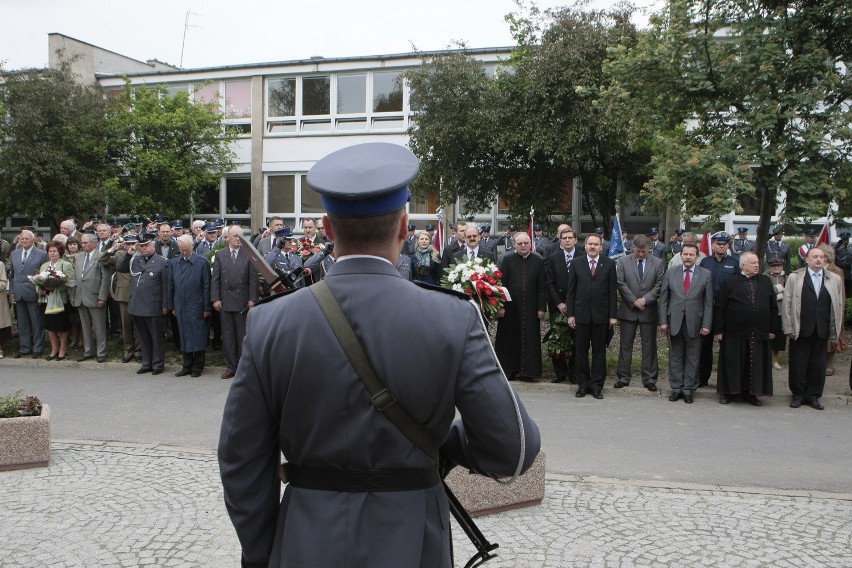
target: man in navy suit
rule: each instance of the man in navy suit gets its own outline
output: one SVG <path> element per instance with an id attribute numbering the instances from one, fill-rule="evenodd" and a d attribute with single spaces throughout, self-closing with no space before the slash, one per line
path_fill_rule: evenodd
<path id="1" fill-rule="evenodd" d="M 574 396 L 583 397 L 590 391 L 596 399 L 603 399 L 602 392 L 606 376 L 606 339 L 608 328 L 616 324 L 616 300 L 617 282 L 615 262 L 601 255 L 602 239 L 598 234 L 589 234 L 586 239 L 586 255 L 575 258 L 572 264 L 573 270 L 569 272 L 568 287 L 566 299 L 568 322 L 570 327 L 575 329 L 576 361 L 577 379 L 580 386 Z M 590 371 L 589 358 L 590 345 L 592 350 L 592 363 Z"/>
<path id="2" fill-rule="evenodd" d="M 548 302 L 551 321 L 559 314 L 565 314 L 567 310 L 566 298 L 569 274 L 574 259 L 578 252 L 576 248 L 577 239 L 575 230 L 564 224 L 558 231 L 559 249 L 555 249 L 548 257 L 545 264 L 547 279 Z M 567 380 L 572 384 L 576 384 L 576 379 L 574 365 L 575 349 L 572 349 L 570 365 L 566 359 L 557 356 L 551 358 L 556 376 L 551 382 L 558 383 Z"/>
<path id="3" fill-rule="evenodd" d="M 465 230 L 463 235 L 464 239 L 464 244 L 460 243 L 460 247 L 458 251 L 454 253 L 453 258 L 464 261 L 474 258 L 485 258 L 496 264 L 496 254 L 480 246 L 480 234 L 478 229 L 473 226 L 468 226 Z"/>
<path id="4" fill-rule="evenodd" d="M 16 304 L 16 313 L 20 342 L 20 351 L 15 354 L 15 358 L 30 354 L 37 359 L 43 352 L 43 329 L 42 310 L 38 303 L 38 294 L 33 284 L 27 278 L 38 273 L 42 264 L 47 261 L 47 253 L 35 246 L 35 236 L 30 230 L 22 230 L 18 238 L 19 247 L 12 252 L 11 257 L 12 276 L 10 280 L 9 299 Z"/>

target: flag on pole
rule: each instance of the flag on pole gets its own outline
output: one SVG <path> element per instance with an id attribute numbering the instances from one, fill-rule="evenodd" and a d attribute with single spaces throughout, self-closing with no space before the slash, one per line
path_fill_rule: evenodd
<path id="1" fill-rule="evenodd" d="M 527 232 L 533 245 L 533 250 L 535 250 L 534 245 L 535 241 L 534 228 L 534 209 L 535 208 L 531 207 L 530 212 L 530 218 Z"/>
<path id="2" fill-rule="evenodd" d="M 433 241 L 433 245 L 436 250 L 440 254 L 442 251 L 444 240 L 444 226 L 442 212 L 442 208 L 438 208 L 436 212 L 438 221 L 436 228 L 436 232 Z"/>
<path id="3" fill-rule="evenodd" d="M 700 252 L 706 254 L 704 255 L 708 257 L 712 255 L 711 244 L 711 233 L 705 232 L 702 237 L 700 245 Z"/>
<path id="4" fill-rule="evenodd" d="M 816 245 L 824 243 L 830 246 L 830 228 L 831 224 L 830 217 L 830 207 L 828 212 L 827 212 L 825 224 L 821 230 L 817 239 Z"/>
<path id="5" fill-rule="evenodd" d="M 608 257 L 611 259 L 619 258 L 625 254 L 623 236 L 621 227 L 619 214 L 617 212 L 613 221 L 613 225 L 611 235 L 609 252 Z"/>

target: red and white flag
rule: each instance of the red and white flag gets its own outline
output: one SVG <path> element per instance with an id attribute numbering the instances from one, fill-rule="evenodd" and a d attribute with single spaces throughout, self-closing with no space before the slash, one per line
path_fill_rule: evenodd
<path id="1" fill-rule="evenodd" d="M 711 233 L 705 232 L 702 237 L 700 245 L 700 252 L 704 253 L 707 256 L 711 256 L 712 252 L 711 247 Z"/>
<path id="2" fill-rule="evenodd" d="M 825 223 L 823 227 L 820 232 L 816 242 L 816 246 L 823 243 L 830 245 L 830 228 L 831 224 L 829 216 L 827 214 Z"/>
<path id="3" fill-rule="evenodd" d="M 534 237 L 535 239 L 534 230 L 534 210 L 531 206 L 530 214 L 530 218 L 527 232 L 530 239 L 533 244 L 535 242 Z M 532 250 L 535 250 L 534 245 Z"/>
<path id="4" fill-rule="evenodd" d="M 442 211 L 440 207 L 437 211 L 437 215 L 438 221 L 434 238 L 433 239 L 433 246 L 438 251 L 439 255 L 442 251 L 444 240 L 444 225 L 442 215 Z"/>

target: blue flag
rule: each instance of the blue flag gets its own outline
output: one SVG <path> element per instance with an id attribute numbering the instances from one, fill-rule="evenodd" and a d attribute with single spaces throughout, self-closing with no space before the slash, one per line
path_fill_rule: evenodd
<path id="1" fill-rule="evenodd" d="M 613 226 L 610 239 L 609 258 L 615 259 L 624 255 L 624 250 L 623 237 L 618 213 L 616 213 L 613 222 Z"/>

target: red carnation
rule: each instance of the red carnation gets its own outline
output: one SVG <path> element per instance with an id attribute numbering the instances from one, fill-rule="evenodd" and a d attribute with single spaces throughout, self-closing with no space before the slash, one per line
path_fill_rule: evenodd
<path id="1" fill-rule="evenodd" d="M 496 272 L 495 270 L 494 277 L 497 278 L 502 278 L 503 275 L 501 271 L 497 270 Z"/>
<path id="2" fill-rule="evenodd" d="M 486 287 L 484 290 L 485 294 L 489 296 L 491 296 L 493 293 L 492 289 L 490 287 Z"/>
<path id="3" fill-rule="evenodd" d="M 498 300 L 496 297 L 492 297 L 489 299 L 489 303 L 492 305 L 496 305 L 498 304 Z"/>
<path id="4" fill-rule="evenodd" d="M 470 277 L 470 281 L 474 282 L 478 280 L 479 280 L 479 274 L 477 273 L 473 273 Z"/>

